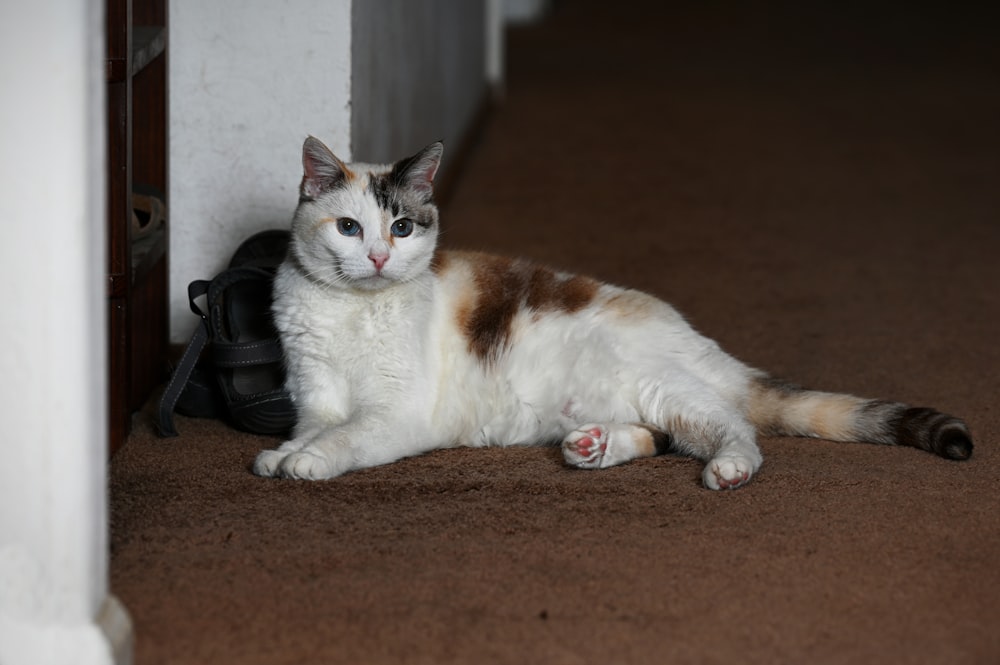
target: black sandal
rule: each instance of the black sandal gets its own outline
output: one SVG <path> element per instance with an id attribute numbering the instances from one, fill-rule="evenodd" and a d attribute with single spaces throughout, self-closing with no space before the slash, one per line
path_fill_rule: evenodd
<path id="1" fill-rule="evenodd" d="M 200 417 L 226 417 L 234 426 L 247 431 L 264 434 L 287 433 L 295 424 L 295 412 L 290 396 L 284 388 L 283 356 L 279 338 L 271 317 L 271 291 L 274 273 L 287 251 L 288 231 L 265 231 L 252 237 L 242 244 L 234 255 L 229 268 L 210 280 L 196 280 L 188 286 L 190 307 L 201 319 L 162 396 L 159 407 L 158 427 L 161 437 L 177 436 L 173 421 L 173 412 Z M 211 345 L 208 363 L 197 365 L 205 345 Z M 204 312 L 196 302 L 204 296 L 208 308 Z"/>

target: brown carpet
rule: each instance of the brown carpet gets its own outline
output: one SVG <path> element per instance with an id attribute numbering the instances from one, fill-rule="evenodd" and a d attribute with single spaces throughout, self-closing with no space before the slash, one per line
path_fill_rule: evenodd
<path id="1" fill-rule="evenodd" d="M 954 464 L 914 450 L 789 439 L 763 439 L 765 467 L 745 490 L 717 493 L 700 488 L 698 462 L 667 456 L 596 473 L 567 469 L 554 448 L 443 451 L 320 483 L 261 480 L 247 470 L 257 451 L 278 441 L 235 432 L 216 422 L 179 419 L 180 438 L 156 440 L 144 420 L 112 464 L 112 587 L 135 618 L 137 663 L 901 663 L 1000 663 L 1000 541 L 998 373 L 1000 362 L 1000 69 L 994 18 L 946 3 L 800 5 L 617 3 L 561 2 L 546 24 L 511 34 L 508 98 L 494 113 L 445 210 L 445 244 L 522 255 L 660 294 L 738 357 L 805 385 L 936 406 L 968 419 L 978 445 L 972 461 Z"/>

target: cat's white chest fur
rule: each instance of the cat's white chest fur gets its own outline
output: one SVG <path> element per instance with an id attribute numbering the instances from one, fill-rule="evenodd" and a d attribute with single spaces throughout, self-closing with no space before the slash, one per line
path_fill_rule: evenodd
<path id="1" fill-rule="evenodd" d="M 290 367 L 288 387 L 297 403 L 323 399 L 327 404 L 326 412 L 332 417 L 344 419 L 360 409 L 387 420 L 404 419 L 418 426 L 435 397 L 435 387 L 425 368 L 430 346 L 428 341 L 432 308 L 428 285 L 405 284 L 380 291 L 377 298 L 368 293 L 326 289 L 310 281 L 297 270 L 284 266 L 275 281 L 275 322 L 283 337 L 297 341 L 286 345 L 286 361 Z"/>

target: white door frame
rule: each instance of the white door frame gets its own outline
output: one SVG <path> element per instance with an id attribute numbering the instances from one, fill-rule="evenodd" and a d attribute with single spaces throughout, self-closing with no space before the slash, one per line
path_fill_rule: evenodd
<path id="1" fill-rule="evenodd" d="M 0 5 L 0 238 L 0 434 L 0 663 L 126 663 L 131 661 L 131 626 L 126 612 L 108 592 L 107 458 L 107 358 L 105 256 L 106 134 L 104 63 L 104 4 L 102 0 L 37 0 Z"/>

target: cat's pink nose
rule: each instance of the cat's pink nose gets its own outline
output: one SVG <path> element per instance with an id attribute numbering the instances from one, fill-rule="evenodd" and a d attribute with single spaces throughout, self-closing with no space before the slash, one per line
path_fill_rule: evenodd
<path id="1" fill-rule="evenodd" d="M 375 266 L 377 271 L 380 272 L 390 256 L 387 254 L 373 253 L 369 254 L 369 258 Z"/>

